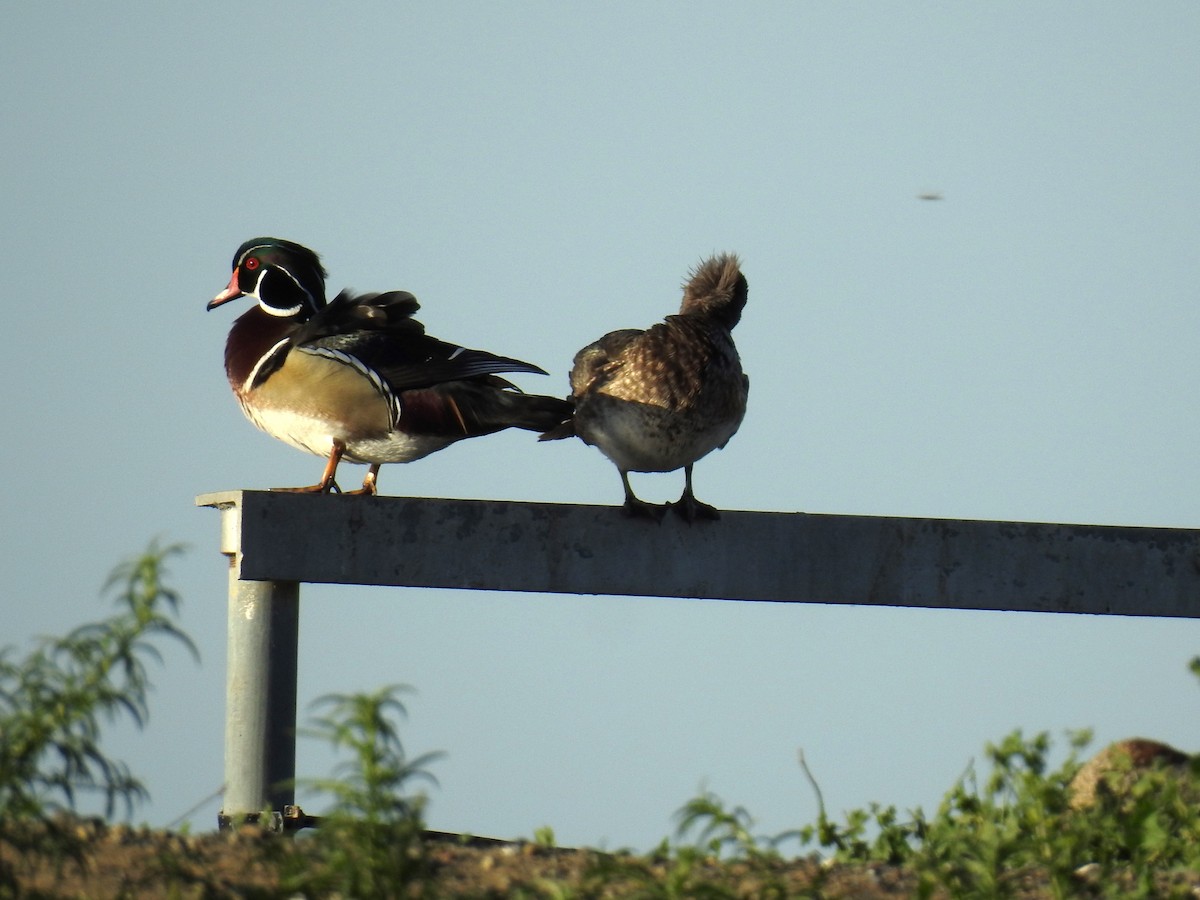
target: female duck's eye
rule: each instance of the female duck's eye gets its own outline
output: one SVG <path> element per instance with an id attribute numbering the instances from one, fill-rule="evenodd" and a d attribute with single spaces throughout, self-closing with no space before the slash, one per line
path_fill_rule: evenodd
<path id="1" fill-rule="evenodd" d="M 250 257 L 244 261 L 243 266 L 245 269 L 253 271 L 259 267 L 260 261 L 254 257 Z"/>

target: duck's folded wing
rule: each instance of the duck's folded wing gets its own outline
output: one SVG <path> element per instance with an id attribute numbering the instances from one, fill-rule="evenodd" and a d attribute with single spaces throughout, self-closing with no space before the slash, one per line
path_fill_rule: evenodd
<path id="1" fill-rule="evenodd" d="M 522 372 L 546 374 L 541 368 L 519 360 L 499 356 L 487 352 L 455 346 L 421 334 L 405 335 L 366 331 L 340 335 L 334 335 L 310 342 L 305 346 L 320 352 L 332 352 L 354 357 L 362 366 L 375 372 L 395 392 L 438 385 L 443 383 L 502 373 Z"/>
<path id="2" fill-rule="evenodd" d="M 619 368 L 622 361 L 622 354 L 646 332 L 638 329 L 623 329 L 611 332 L 583 348 L 575 355 L 570 376 L 570 381 L 573 396 L 578 397 L 598 388 L 608 381 Z"/>
<path id="3" fill-rule="evenodd" d="M 520 372 L 546 375 L 545 371 L 538 366 L 516 359 L 499 356 L 488 352 L 456 346 L 423 336 L 421 351 L 405 359 L 392 359 L 381 361 L 379 370 L 393 388 L 399 390 L 414 387 L 428 386 L 483 376 Z"/>
<path id="4" fill-rule="evenodd" d="M 337 335 L 350 335 L 361 331 L 376 332 L 400 336 L 424 334 L 424 326 L 411 317 L 421 308 L 414 295 L 406 291 L 396 291 L 358 295 L 343 291 L 296 330 L 293 341 L 298 345 L 319 341 L 324 338 Z"/>
<path id="5" fill-rule="evenodd" d="M 510 372 L 546 373 L 540 367 L 521 361 L 444 342 L 425 334 L 423 325 L 411 317 L 420 307 L 412 293 L 397 291 L 376 294 L 354 295 L 344 291 L 299 329 L 292 342 L 321 352 L 350 355 L 364 367 L 376 373 L 394 391 L 425 387 L 478 376 Z"/>

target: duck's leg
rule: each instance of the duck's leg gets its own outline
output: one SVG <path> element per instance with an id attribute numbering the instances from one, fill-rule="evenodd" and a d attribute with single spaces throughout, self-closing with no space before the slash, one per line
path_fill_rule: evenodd
<path id="1" fill-rule="evenodd" d="M 274 488 L 275 491 L 311 493 L 328 493 L 332 491 L 341 492 L 335 481 L 336 470 L 344 452 L 344 445 L 339 442 L 334 442 L 320 482 L 311 486 L 292 488 Z"/>
<path id="2" fill-rule="evenodd" d="M 377 492 L 377 478 L 380 467 L 380 464 L 371 464 L 360 489 L 346 492 L 349 495 L 363 495 L 374 496 Z"/>
<path id="3" fill-rule="evenodd" d="M 665 514 L 667 507 L 645 502 L 636 497 L 629 483 L 627 471 L 619 470 L 624 488 L 625 498 L 622 510 L 624 516 L 638 518 L 647 518 L 660 522 Z"/>
<path id="4" fill-rule="evenodd" d="M 676 513 L 690 523 L 699 518 L 715 520 L 720 519 L 720 513 L 715 507 L 698 501 L 694 496 L 692 484 L 692 464 L 688 464 L 685 468 L 685 489 L 680 499 L 669 505 Z"/>

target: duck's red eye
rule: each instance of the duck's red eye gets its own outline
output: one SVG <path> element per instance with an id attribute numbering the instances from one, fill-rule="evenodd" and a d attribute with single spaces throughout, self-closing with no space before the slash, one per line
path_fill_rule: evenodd
<path id="1" fill-rule="evenodd" d="M 246 269 L 251 271 L 257 269 L 261 263 L 256 257 L 250 257 L 241 265 Z"/>

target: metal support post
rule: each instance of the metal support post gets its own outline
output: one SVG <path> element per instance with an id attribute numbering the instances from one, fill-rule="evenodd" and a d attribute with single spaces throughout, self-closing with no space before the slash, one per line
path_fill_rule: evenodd
<path id="1" fill-rule="evenodd" d="M 687 523 L 671 515 L 660 524 L 630 521 L 615 507 L 396 497 L 359 497 L 259 491 L 232 491 L 200 495 L 196 503 L 222 511 L 222 552 L 230 558 L 224 821 L 233 822 L 269 809 L 287 824 L 303 817 L 286 811 L 293 803 L 299 582 L 781 602 L 806 602 L 1034 612 L 1200 618 L 1200 529 L 1191 529 L 724 511 L 719 522 Z"/>
<path id="2" fill-rule="evenodd" d="M 221 552 L 229 557 L 225 755 L 225 786 L 221 823 L 231 824 L 253 819 L 268 809 L 277 820 L 294 801 L 299 585 L 296 581 L 242 581 L 241 506 L 236 500 L 211 503 L 221 511 Z"/>

